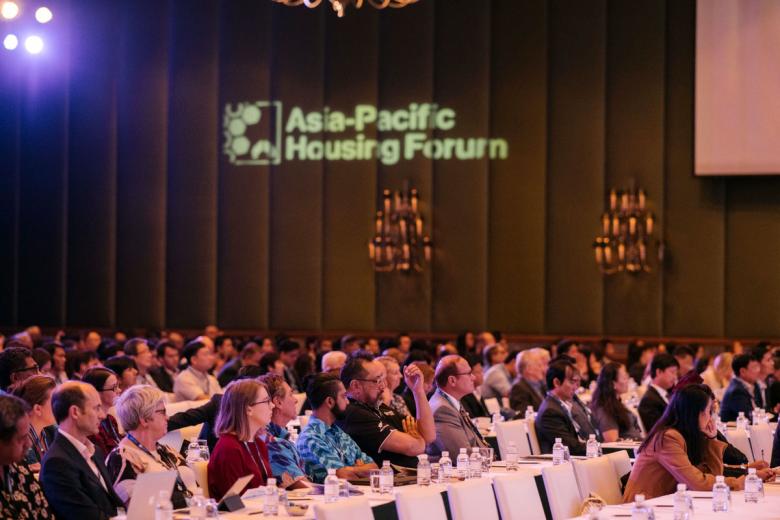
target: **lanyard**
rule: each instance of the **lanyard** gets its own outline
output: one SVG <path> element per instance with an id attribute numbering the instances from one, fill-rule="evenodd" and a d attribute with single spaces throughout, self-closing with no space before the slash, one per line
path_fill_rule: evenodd
<path id="1" fill-rule="evenodd" d="M 48 444 L 43 433 L 40 437 L 32 426 L 30 426 L 29 434 L 33 443 L 33 446 L 40 460 L 48 449 Z"/>
<path id="2" fill-rule="evenodd" d="M 581 434 L 582 432 L 581 426 L 579 424 L 574 418 L 571 409 L 567 406 L 556 396 L 551 392 L 547 394 L 553 399 L 557 401 L 561 407 L 564 409 L 572 423 L 579 438 L 583 438 Z M 598 434 L 600 433 L 597 427 L 592 423 L 591 416 L 589 411 L 585 406 L 581 406 L 585 414 L 585 415 L 594 431 Z M 572 402 L 572 407 L 578 403 L 576 396 L 575 396 Z"/>
<path id="3" fill-rule="evenodd" d="M 170 470 L 176 471 L 177 476 L 176 479 L 176 486 L 187 496 L 191 496 L 191 493 L 182 480 L 176 462 L 171 460 L 169 454 L 166 452 L 161 453 L 158 449 L 157 454 L 157 458 L 131 434 L 128 431 L 127 436 L 128 440 L 141 450 L 144 453 L 156 461 L 158 457 L 160 462 Z"/>
<path id="4" fill-rule="evenodd" d="M 254 449 L 257 458 L 253 457 L 247 441 L 243 441 L 243 444 L 249 456 L 260 471 L 263 479 L 267 480 L 269 475 L 264 462 L 257 445 L 257 440 L 256 438 L 254 442 L 253 440 Z"/>

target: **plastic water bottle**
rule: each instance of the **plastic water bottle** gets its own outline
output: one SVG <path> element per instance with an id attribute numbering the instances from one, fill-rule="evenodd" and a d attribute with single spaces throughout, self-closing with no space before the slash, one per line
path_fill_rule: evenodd
<path id="1" fill-rule="evenodd" d="M 472 452 L 469 458 L 469 468 L 470 478 L 481 478 L 482 474 L 482 458 L 479 452 L 479 447 L 473 447 Z"/>
<path id="2" fill-rule="evenodd" d="M 392 494 L 394 485 L 394 477 L 393 470 L 390 464 L 390 460 L 384 460 L 381 470 L 380 477 L 380 493 L 385 494 Z"/>
<path id="3" fill-rule="evenodd" d="M 277 487 L 275 478 L 268 478 L 265 488 L 265 493 L 263 507 L 263 515 L 268 516 L 274 516 L 278 514 L 279 498 L 279 491 Z"/>
<path id="4" fill-rule="evenodd" d="M 524 417 L 526 421 L 533 421 L 535 418 L 535 413 L 533 408 L 530 404 L 527 408 L 525 412 L 525 416 Z"/>
<path id="5" fill-rule="evenodd" d="M 645 498 L 644 494 L 638 494 L 634 496 L 635 500 L 634 505 L 631 512 L 631 516 L 632 520 L 654 520 L 654 512 L 651 506 L 650 506 L 644 502 Z"/>
<path id="6" fill-rule="evenodd" d="M 205 520 L 207 513 L 207 498 L 206 500 L 201 489 L 197 488 L 195 491 L 190 503 L 190 518 L 193 520 Z M 198 452 L 200 451 L 198 447 Z"/>
<path id="7" fill-rule="evenodd" d="M 589 434 L 588 440 L 586 444 L 586 458 L 597 458 L 599 455 L 599 444 L 596 438 L 595 434 Z"/>
<path id="8" fill-rule="evenodd" d="M 512 441 L 508 443 L 507 452 L 505 455 L 506 469 L 508 471 L 518 471 L 518 453 L 517 446 L 515 442 Z"/>
<path id="9" fill-rule="evenodd" d="M 324 482 L 324 494 L 326 503 L 332 503 L 338 501 L 339 497 L 340 484 L 335 469 L 327 469 L 327 476 Z"/>
<path id="10" fill-rule="evenodd" d="M 736 425 L 738 430 L 747 430 L 747 428 L 749 424 L 749 422 L 744 412 L 740 411 L 736 420 Z"/>
<path id="11" fill-rule="evenodd" d="M 724 476 L 718 475 L 716 478 L 716 482 L 713 487 L 713 493 L 712 506 L 714 512 L 728 512 L 730 504 L 730 488 L 726 485 Z"/>
<path id="12" fill-rule="evenodd" d="M 744 498 L 746 503 L 748 502 L 757 503 L 764 498 L 763 481 L 756 475 L 756 468 L 748 468 L 748 474 L 745 479 L 744 484 Z"/>
<path id="13" fill-rule="evenodd" d="M 564 463 L 565 453 L 564 447 L 561 438 L 555 438 L 555 442 L 552 449 L 552 459 L 553 465 L 558 465 Z"/>
<path id="14" fill-rule="evenodd" d="M 170 492 L 162 489 L 158 494 L 155 504 L 155 520 L 173 520 L 173 505 L 170 499 Z"/>
<path id="15" fill-rule="evenodd" d="M 673 501 L 674 506 L 673 513 L 673 520 L 689 520 L 691 515 L 689 507 L 690 500 L 687 491 L 686 493 L 687 488 L 686 484 L 682 483 L 677 485 L 677 491 L 674 496 Z"/>
<path id="16" fill-rule="evenodd" d="M 417 484 L 420 486 L 429 486 L 431 482 L 431 466 L 428 460 L 428 456 L 426 454 L 418 455 L 417 476 Z"/>
<path id="17" fill-rule="evenodd" d="M 470 463 L 469 461 L 469 457 L 467 453 L 467 448 L 460 448 L 459 454 L 457 458 L 457 477 L 460 481 L 469 478 L 469 467 Z"/>
<path id="18" fill-rule="evenodd" d="M 449 451 L 443 451 L 439 460 L 440 470 L 441 482 L 444 482 L 448 479 L 452 477 L 453 468 L 452 465 L 452 461 L 449 456 Z"/>

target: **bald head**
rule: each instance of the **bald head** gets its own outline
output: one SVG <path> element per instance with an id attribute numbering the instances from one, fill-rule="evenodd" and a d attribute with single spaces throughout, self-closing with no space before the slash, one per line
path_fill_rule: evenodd
<path id="1" fill-rule="evenodd" d="M 342 351 L 331 351 L 324 354 L 321 361 L 322 367 L 322 373 L 333 373 L 338 375 L 345 364 L 348 356 Z"/>

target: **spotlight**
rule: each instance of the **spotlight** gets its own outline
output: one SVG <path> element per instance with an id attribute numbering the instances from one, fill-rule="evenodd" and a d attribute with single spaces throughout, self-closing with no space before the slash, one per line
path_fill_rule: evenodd
<path id="1" fill-rule="evenodd" d="M 24 45 L 27 51 L 31 54 L 38 54 L 42 52 L 44 45 L 43 40 L 38 36 L 30 36 L 25 39 Z"/>
<path id="2" fill-rule="evenodd" d="M 14 2 L 9 0 L 2 3 L 2 7 L 0 7 L 0 13 L 2 17 L 9 20 L 15 18 L 19 13 L 19 6 Z"/>
<path id="3" fill-rule="evenodd" d="M 43 24 L 47 23 L 52 20 L 53 14 L 51 10 L 47 7 L 39 7 L 35 12 L 35 18 L 39 23 Z"/>
<path id="4" fill-rule="evenodd" d="M 3 46 L 8 50 L 15 50 L 19 44 L 17 36 L 13 34 L 8 34 L 3 41 Z"/>

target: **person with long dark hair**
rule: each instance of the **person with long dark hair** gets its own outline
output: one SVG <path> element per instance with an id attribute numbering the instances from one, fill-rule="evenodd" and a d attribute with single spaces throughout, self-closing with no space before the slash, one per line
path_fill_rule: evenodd
<path id="1" fill-rule="evenodd" d="M 710 491 L 715 483 L 715 475 L 723 475 L 723 453 L 727 444 L 716 439 L 717 433 L 712 412 L 713 401 L 704 385 L 694 384 L 681 389 L 675 392 L 664 414 L 655 425 L 639 448 L 639 454 L 630 475 L 623 498 L 625 502 L 632 502 L 636 494 L 644 494 L 647 499 L 674 493 L 677 483 L 685 483 L 690 491 Z M 726 483 L 734 490 L 743 489 L 745 476 L 737 478 L 726 476 Z M 766 467 L 757 471 L 758 476 L 764 480 L 774 479 L 774 471 Z"/>
<path id="2" fill-rule="evenodd" d="M 618 438 L 638 440 L 642 438 L 636 415 L 625 406 L 620 399 L 620 395 L 628 391 L 629 376 L 623 364 L 611 362 L 605 365 L 598 376 L 597 383 L 590 405 L 596 423 L 604 438 L 604 442 L 615 442 Z"/>

